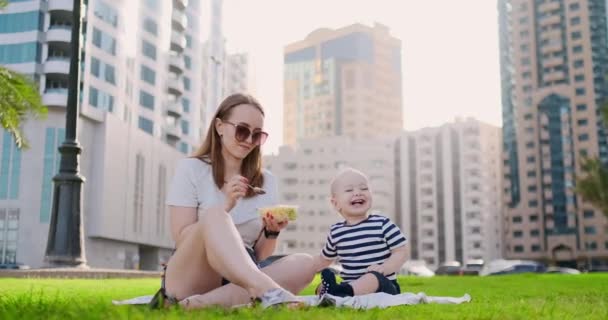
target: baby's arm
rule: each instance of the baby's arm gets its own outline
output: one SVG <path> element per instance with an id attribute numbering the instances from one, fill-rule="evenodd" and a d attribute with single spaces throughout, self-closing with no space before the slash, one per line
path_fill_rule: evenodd
<path id="1" fill-rule="evenodd" d="M 330 266 L 333 261 L 324 257 L 322 254 L 320 254 L 313 258 L 315 259 L 314 264 L 315 272 L 319 272 L 324 269 Z"/>
<path id="2" fill-rule="evenodd" d="M 406 246 L 401 246 L 392 250 L 391 251 L 391 256 L 384 262 L 383 267 L 383 272 L 385 275 L 399 272 L 399 271 L 407 259 L 407 252 Z"/>

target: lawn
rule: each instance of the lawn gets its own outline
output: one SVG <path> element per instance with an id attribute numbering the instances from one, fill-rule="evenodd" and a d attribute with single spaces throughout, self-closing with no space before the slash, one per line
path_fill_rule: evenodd
<path id="1" fill-rule="evenodd" d="M 124 299 L 153 293 L 159 285 L 158 279 L 116 280 L 12 279 L 0 278 L 0 319 L 159 319 L 216 319 L 221 318 L 290 320 L 303 319 L 481 319 L 608 319 L 608 274 L 564 275 L 527 275 L 484 277 L 446 277 L 424 278 L 403 277 L 398 280 L 404 292 L 424 292 L 428 295 L 439 296 L 461 296 L 467 292 L 474 298 L 471 303 L 459 305 L 423 305 L 396 307 L 383 310 L 360 311 L 347 309 L 323 308 L 311 308 L 300 310 L 289 310 L 285 309 L 265 310 L 258 308 L 226 311 L 218 309 L 210 309 L 188 312 L 177 309 L 152 311 L 142 306 L 115 306 L 111 304 L 111 299 Z M 302 294 L 312 294 L 313 284 Z"/>

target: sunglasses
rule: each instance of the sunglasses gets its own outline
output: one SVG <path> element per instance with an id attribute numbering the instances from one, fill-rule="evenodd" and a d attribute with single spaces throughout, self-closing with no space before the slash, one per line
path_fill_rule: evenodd
<path id="1" fill-rule="evenodd" d="M 235 139 L 239 142 L 243 142 L 247 140 L 251 136 L 252 140 L 252 144 L 257 145 L 263 145 L 266 140 L 268 136 L 268 133 L 261 131 L 254 131 L 252 132 L 248 126 L 240 124 L 236 124 L 228 121 L 220 119 L 223 123 L 229 124 L 235 127 Z"/>

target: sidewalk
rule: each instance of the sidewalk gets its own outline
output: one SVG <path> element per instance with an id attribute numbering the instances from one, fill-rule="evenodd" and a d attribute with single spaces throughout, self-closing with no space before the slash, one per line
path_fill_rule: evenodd
<path id="1" fill-rule="evenodd" d="M 98 269 L 94 268 L 88 269 L 66 268 L 49 268 L 45 269 L 13 270 L 0 270 L 0 278 L 69 278 L 92 279 L 126 278 L 160 278 L 162 272 L 156 271 L 124 270 L 120 269 Z"/>

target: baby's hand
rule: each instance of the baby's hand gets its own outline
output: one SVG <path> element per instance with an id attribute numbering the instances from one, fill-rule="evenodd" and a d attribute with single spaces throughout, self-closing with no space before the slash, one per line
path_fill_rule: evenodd
<path id="1" fill-rule="evenodd" d="M 384 266 L 382 265 L 372 265 L 367 268 L 367 270 L 368 272 L 375 271 L 383 275 L 385 274 L 384 271 Z"/>

